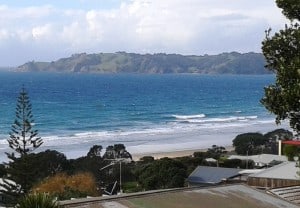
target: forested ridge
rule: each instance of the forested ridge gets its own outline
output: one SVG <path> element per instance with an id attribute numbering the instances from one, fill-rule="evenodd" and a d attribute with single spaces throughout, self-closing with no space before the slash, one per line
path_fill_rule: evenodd
<path id="1" fill-rule="evenodd" d="M 62 58 L 56 61 L 48 62 L 44 62 L 30 61 L 18 67 L 14 70 L 24 72 L 64 72 L 87 73 L 132 73 L 155 74 L 178 73 L 214 74 L 263 74 L 272 73 L 264 68 L 265 64 L 265 60 L 262 54 L 253 52 L 241 54 L 236 52 L 224 53 L 217 55 L 208 55 L 200 56 L 192 55 L 166 54 L 162 53 L 156 54 L 140 54 L 121 52 L 117 52 L 115 53 L 108 53 L 88 54 L 84 53 L 78 54 L 74 54 L 70 57 L 66 58 Z"/>

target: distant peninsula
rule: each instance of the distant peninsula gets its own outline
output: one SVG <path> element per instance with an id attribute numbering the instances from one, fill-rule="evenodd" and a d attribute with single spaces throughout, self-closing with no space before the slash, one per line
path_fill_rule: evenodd
<path id="1" fill-rule="evenodd" d="M 240 53 L 234 52 L 228 53 L 224 53 L 217 55 L 205 55 L 201 56 L 191 55 L 167 54 L 162 53 L 154 54 L 141 54 L 121 52 L 114 53 L 109 53 L 87 54 L 86 53 L 74 54 L 70 57 L 66 58 L 62 58 L 56 61 L 48 62 L 39 62 L 31 61 L 17 67 L 15 70 L 19 72 L 52 72 L 75 73 L 132 73 L 155 74 L 180 73 L 209 74 L 267 74 L 271 72 L 265 69 L 265 60 L 263 55 L 259 53 Z"/>

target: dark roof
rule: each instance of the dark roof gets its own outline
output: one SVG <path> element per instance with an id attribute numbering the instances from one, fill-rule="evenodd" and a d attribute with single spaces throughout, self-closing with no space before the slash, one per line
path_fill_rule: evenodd
<path id="1" fill-rule="evenodd" d="M 191 174 L 188 178 L 188 182 L 193 183 L 208 184 L 206 183 L 213 184 L 217 184 L 221 182 L 225 179 L 227 179 L 240 175 L 239 173 L 241 170 L 242 169 L 228 168 L 215 167 L 205 166 L 198 166 Z"/>

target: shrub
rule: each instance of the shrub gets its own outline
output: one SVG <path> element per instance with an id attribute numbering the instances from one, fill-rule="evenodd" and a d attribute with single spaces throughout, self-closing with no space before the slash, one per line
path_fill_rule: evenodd
<path id="1" fill-rule="evenodd" d="M 283 151 L 286 156 L 287 156 L 289 161 L 293 161 L 294 160 L 293 157 L 298 155 L 300 151 L 299 147 L 290 145 L 285 145 Z"/>
<path id="2" fill-rule="evenodd" d="M 59 206 L 57 202 L 53 200 L 53 198 L 46 194 L 41 193 L 38 193 L 34 194 L 30 194 L 25 196 L 21 198 L 16 206 L 18 208 L 54 208 L 58 208 Z"/>
<path id="3" fill-rule="evenodd" d="M 95 196 L 99 195 L 96 187 L 96 183 L 94 177 L 89 173 L 80 173 L 73 175 L 69 176 L 65 174 L 58 174 L 54 176 L 47 179 L 35 187 L 33 189 L 34 192 L 43 193 L 48 193 L 59 198 L 61 200 L 65 199 L 69 199 L 72 197 L 76 198 L 77 197 L 86 197 L 87 195 L 91 196 Z"/>

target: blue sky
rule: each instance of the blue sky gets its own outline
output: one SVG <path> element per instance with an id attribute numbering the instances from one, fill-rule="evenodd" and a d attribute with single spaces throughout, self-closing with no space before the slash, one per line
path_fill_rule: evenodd
<path id="1" fill-rule="evenodd" d="M 276 5 L 274 0 L 163 0 L 50 0 L 43 1 L 33 0 L 14 0 L 4 1 L 0 0 L 0 66 L 17 66 L 29 61 L 50 61 L 84 52 L 91 53 L 124 51 L 138 53 L 173 53 L 201 55 L 235 51 L 240 52 L 261 52 L 261 42 L 265 36 L 264 31 L 270 27 L 275 31 L 279 30 L 287 22 Z"/>

